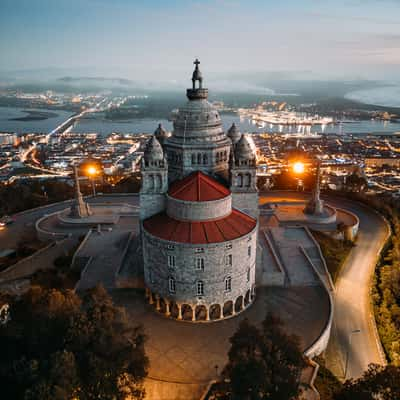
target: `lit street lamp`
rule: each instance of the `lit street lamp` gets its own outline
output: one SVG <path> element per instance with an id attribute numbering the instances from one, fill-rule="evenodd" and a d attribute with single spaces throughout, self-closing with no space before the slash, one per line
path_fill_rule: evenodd
<path id="1" fill-rule="evenodd" d="M 98 173 L 98 169 L 94 166 L 92 165 L 87 168 L 87 173 L 90 178 L 92 186 L 93 196 L 96 196 L 95 182 L 95 178 Z"/>
<path id="2" fill-rule="evenodd" d="M 349 340 L 348 347 L 346 353 L 346 360 L 345 365 L 344 378 L 346 381 L 348 367 L 349 355 L 349 350 L 351 346 L 351 342 L 352 336 L 353 334 L 360 333 L 361 331 L 360 329 L 356 329 L 356 330 L 351 331 L 349 335 Z"/>

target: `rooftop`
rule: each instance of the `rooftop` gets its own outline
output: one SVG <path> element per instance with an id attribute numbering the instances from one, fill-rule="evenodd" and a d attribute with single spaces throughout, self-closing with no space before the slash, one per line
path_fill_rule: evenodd
<path id="1" fill-rule="evenodd" d="M 171 184 L 169 192 L 169 196 L 179 200 L 197 202 L 212 201 L 224 198 L 230 195 L 230 190 L 212 178 L 199 171 L 196 171 L 184 178 Z"/>
<path id="2" fill-rule="evenodd" d="M 198 244 L 217 243 L 236 239 L 250 233 L 257 226 L 257 221 L 253 218 L 233 208 L 232 213 L 227 216 L 222 218 L 210 221 L 193 222 L 189 221 L 181 221 L 171 218 L 164 212 L 155 215 L 145 220 L 143 224 L 145 230 L 154 236 L 164 240 L 182 243 Z"/>

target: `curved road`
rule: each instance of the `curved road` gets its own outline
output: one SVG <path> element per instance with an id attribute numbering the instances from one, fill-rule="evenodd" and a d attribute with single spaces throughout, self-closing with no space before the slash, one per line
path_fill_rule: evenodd
<path id="1" fill-rule="evenodd" d="M 370 287 L 378 256 L 388 234 L 388 227 L 383 218 L 370 209 L 360 204 L 344 199 L 330 198 L 326 201 L 335 207 L 345 209 L 357 215 L 360 220 L 359 232 L 356 244 L 346 260 L 335 284 L 334 319 L 330 343 L 328 348 L 327 357 L 328 365 L 340 378 L 344 378 L 347 360 L 346 378 L 358 378 L 367 368 L 370 363 L 386 364 L 376 329 L 371 302 Z M 260 203 L 286 201 L 303 201 L 308 195 L 301 193 L 287 192 L 260 193 Z"/>

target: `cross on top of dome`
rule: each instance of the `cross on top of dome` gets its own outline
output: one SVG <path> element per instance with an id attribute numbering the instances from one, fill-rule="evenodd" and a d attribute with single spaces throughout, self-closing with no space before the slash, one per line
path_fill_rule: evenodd
<path id="1" fill-rule="evenodd" d="M 194 91 L 196 89 L 195 84 L 197 80 L 199 83 L 199 89 L 202 89 L 202 75 L 200 69 L 199 71 L 199 66 L 200 62 L 196 57 L 196 60 L 192 63 L 195 64 L 195 69 L 193 73 L 192 78 L 193 89 Z"/>
<path id="2" fill-rule="evenodd" d="M 202 74 L 199 68 L 200 61 L 196 58 L 194 62 L 195 68 L 192 75 L 192 87 L 191 89 L 187 89 L 187 96 L 190 100 L 207 99 L 208 95 L 208 90 L 202 87 L 202 83 L 203 79 Z M 196 82 L 198 82 L 198 86 L 196 89 Z"/>

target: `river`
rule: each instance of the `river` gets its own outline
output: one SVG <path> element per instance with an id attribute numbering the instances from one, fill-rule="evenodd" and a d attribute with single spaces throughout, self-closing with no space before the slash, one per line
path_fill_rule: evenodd
<path id="1" fill-rule="evenodd" d="M 400 132 L 400 123 L 396 122 L 387 122 L 370 120 L 349 122 L 340 125 L 316 126 L 282 126 L 266 124 L 261 126 L 247 118 L 242 118 L 235 114 L 221 114 L 225 130 L 229 129 L 233 121 L 237 124 L 242 132 L 299 133 L 332 133 L 355 134 L 368 134 L 372 133 L 379 134 L 391 134 L 396 132 Z M 102 118 L 84 118 L 77 122 L 71 131 L 81 133 L 87 133 L 96 132 L 101 135 L 105 136 L 113 132 L 126 133 L 153 133 L 160 121 L 167 130 L 172 130 L 172 122 L 165 120 L 160 120 L 151 118 L 139 119 L 133 119 L 121 121 L 112 121 Z M 0 107 L 0 132 L 15 132 L 19 134 L 28 132 L 43 133 L 48 133 L 57 126 L 68 118 L 73 113 L 66 111 L 60 111 L 41 109 L 35 111 L 47 112 L 58 115 L 43 120 L 19 121 L 13 119 L 28 116 L 25 108 L 5 107 Z"/>

